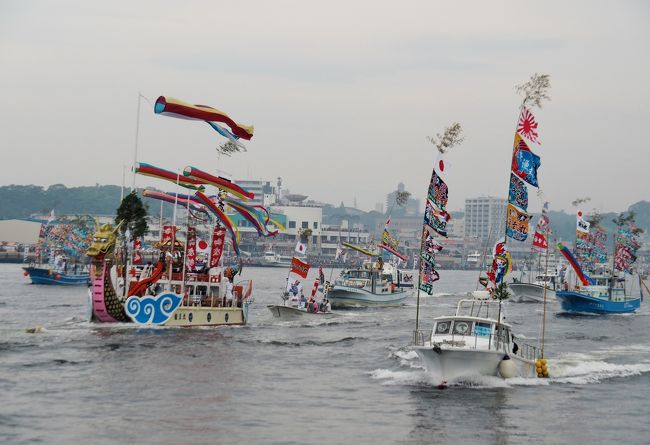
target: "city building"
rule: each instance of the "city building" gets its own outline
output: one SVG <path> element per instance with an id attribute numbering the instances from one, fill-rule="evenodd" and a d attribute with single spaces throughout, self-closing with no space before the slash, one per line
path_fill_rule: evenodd
<path id="1" fill-rule="evenodd" d="M 465 200 L 465 210 L 464 233 L 466 238 L 476 238 L 482 244 L 491 242 L 504 236 L 505 230 L 506 200 L 502 198 L 488 197 L 469 198 Z"/>
<path id="2" fill-rule="evenodd" d="M 271 181 L 261 180 L 236 180 L 235 183 L 247 191 L 254 193 L 255 197 L 251 200 L 247 202 L 247 204 L 268 206 L 274 204 L 276 201 L 276 188 Z"/>
<path id="3" fill-rule="evenodd" d="M 406 204 L 403 206 L 397 206 L 396 199 L 397 193 L 405 192 L 405 185 L 400 182 L 397 187 L 397 190 L 387 194 L 386 199 L 386 209 L 387 213 L 411 216 L 418 215 L 422 213 L 420 209 L 420 200 L 409 197 Z"/>

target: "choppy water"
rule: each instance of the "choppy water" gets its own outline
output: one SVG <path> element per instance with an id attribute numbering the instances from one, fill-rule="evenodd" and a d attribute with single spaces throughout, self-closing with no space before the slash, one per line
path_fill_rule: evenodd
<path id="1" fill-rule="evenodd" d="M 255 279 L 256 297 L 249 326 L 213 329 L 143 329 L 128 325 L 98 325 L 85 322 L 87 289 L 27 285 L 18 265 L 0 265 L 0 443 L 158 443 L 371 444 L 466 443 L 597 443 L 650 444 L 650 349 L 647 307 L 634 315 L 596 317 L 556 315 L 560 307 L 553 302 L 549 307 L 546 354 L 552 376 L 549 380 L 485 378 L 443 390 L 434 389 L 414 352 L 409 349 L 415 314 L 415 297 L 403 307 L 349 311 L 336 320 L 307 323 L 274 321 L 265 305 L 275 303 L 287 272 L 275 269 L 247 268 L 243 277 Z M 424 300 L 421 309 L 423 327 L 429 327 L 431 317 L 451 313 L 462 293 L 475 288 L 476 272 L 443 271 L 435 290 L 443 296 Z M 507 315 L 519 336 L 535 342 L 539 332 L 541 304 L 507 304 Z M 25 328 L 43 324 L 45 332 L 27 335 Z"/>

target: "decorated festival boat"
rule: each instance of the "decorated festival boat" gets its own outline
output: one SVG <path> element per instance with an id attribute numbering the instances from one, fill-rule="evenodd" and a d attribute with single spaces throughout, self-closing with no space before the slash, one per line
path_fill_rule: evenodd
<path id="1" fill-rule="evenodd" d="M 525 377 L 548 377 L 548 369 L 544 358 L 545 304 L 542 318 L 542 336 L 539 350 L 514 338 L 511 325 L 505 322 L 503 302 L 510 295 L 504 278 L 511 268 L 511 260 L 506 244 L 508 238 L 523 242 L 528 234 L 527 191 L 524 181 L 537 188 L 537 169 L 540 164 L 539 159 L 527 146 L 522 137 L 537 143 L 536 123 L 525 103 L 530 99 L 545 97 L 545 90 L 548 86 L 548 77 L 536 75 L 521 89 L 527 94 L 521 106 L 512 155 L 509 194 L 507 206 L 505 237 L 498 241 L 493 250 L 493 260 L 485 284 L 488 295 L 483 299 L 477 298 L 460 301 L 454 316 L 435 317 L 431 331 L 421 330 L 419 324 L 419 292 L 417 301 L 416 324 L 413 341 L 413 347 L 438 386 L 444 386 L 453 382 L 476 376 Z M 431 293 L 431 274 L 436 282 L 439 276 L 434 269 L 436 252 L 443 248 L 433 238 L 434 234 L 446 236 L 446 211 L 448 188 L 434 167 L 427 197 L 421 253 L 420 289 Z M 442 155 L 450 148 L 462 141 L 460 124 L 453 124 L 436 140 L 430 138 Z M 442 174 L 444 163 L 439 162 L 438 167 Z"/>
<path id="2" fill-rule="evenodd" d="M 89 275 L 88 264 L 81 258 L 90 243 L 94 225 L 94 221 L 88 217 L 78 217 L 75 221 L 55 220 L 51 217 L 48 221 L 42 224 L 36 249 L 37 253 L 35 262 L 23 267 L 23 275 L 30 278 L 32 284 L 59 285 L 67 286 L 74 285 L 89 285 Z"/>
<path id="3" fill-rule="evenodd" d="M 291 260 L 289 271 L 286 280 L 286 287 L 282 294 L 280 304 L 266 305 L 275 318 L 287 321 L 305 318 L 330 318 L 338 315 L 331 310 L 332 306 L 328 298 L 329 284 L 325 279 L 322 267 L 318 269 L 319 275 L 315 278 L 309 300 L 304 295 L 302 283 L 296 277 L 306 280 L 311 266 L 301 258 L 294 256 Z M 299 255 L 305 255 L 311 230 L 307 229 L 300 232 L 298 241 L 295 250 Z M 319 287 L 322 291 L 322 295 L 318 296 Z"/>
<path id="4" fill-rule="evenodd" d="M 117 243 L 119 226 L 103 225 L 97 230 L 87 254 L 92 259 L 91 274 L 92 285 L 91 292 L 92 320 L 100 322 L 131 322 L 142 325 L 181 326 L 213 326 L 246 324 L 248 319 L 248 307 L 252 300 L 252 282 L 248 280 L 235 281 L 236 275 L 241 273 L 241 265 L 228 267 L 223 265 L 222 257 L 228 232 L 234 253 L 239 256 L 240 231 L 227 214 L 236 212 L 243 216 L 258 232 L 259 236 L 274 236 L 278 231 L 268 228 L 274 226 L 265 207 L 246 204 L 255 195 L 225 178 L 188 165 L 181 174 L 143 163 L 137 163 L 133 172 L 165 180 L 195 192 L 191 195 L 145 190 L 142 196 L 174 204 L 174 216 L 172 225 L 161 227 L 161 239 L 156 246 L 160 256 L 156 264 L 143 265 L 138 250 L 141 240 L 128 237 L 137 226 L 122 230 L 121 242 Z M 221 111 L 206 106 L 189 104 L 161 96 L 156 102 L 154 111 L 159 114 L 204 121 L 229 141 L 222 150 L 237 150 L 241 145 L 238 138 L 251 139 L 253 126 L 239 125 Z M 198 226 L 208 227 L 211 250 L 208 262 L 199 268 L 196 259 Z M 182 231 L 175 223 L 178 208 L 185 210 L 186 222 Z M 218 189 L 215 195 L 204 194 L 209 185 Z M 134 190 L 128 198 L 140 202 Z M 215 123 L 222 122 L 229 126 L 230 131 Z M 116 255 L 116 245 L 120 245 L 120 253 Z"/>
<path id="5" fill-rule="evenodd" d="M 515 338 L 510 324 L 504 322 L 504 313 L 500 307 L 500 303 L 490 298 L 486 300 L 466 299 L 460 300 L 454 315 L 437 317 L 433 321 L 432 331 L 415 331 L 414 350 L 422 360 L 427 370 L 433 376 L 436 386 L 443 386 L 469 378 L 484 375 L 506 378 L 519 377 L 535 377 L 536 373 L 538 354 L 537 349 Z"/>
<path id="6" fill-rule="evenodd" d="M 376 261 L 365 261 L 360 268 L 347 269 L 341 272 L 340 276 L 334 281 L 331 289 L 328 293 L 328 297 L 332 303 L 332 307 L 337 308 L 380 306 L 389 306 L 402 305 L 408 294 L 405 288 L 399 286 L 397 281 L 393 281 L 397 271 L 395 267 L 389 263 L 384 263 L 379 256 Z"/>
<path id="7" fill-rule="evenodd" d="M 638 296 L 631 295 L 631 289 L 634 281 L 626 288 L 626 275 L 634 272 L 633 265 L 636 260 L 636 251 L 640 246 L 637 237 L 641 230 L 634 224 L 634 214 L 619 215 L 615 222 L 618 227 L 618 232 L 614 237 L 614 254 L 612 260 L 611 269 L 606 271 L 602 268 L 600 274 L 588 274 L 584 271 L 583 264 L 589 264 L 589 257 L 581 263 L 577 256 L 562 244 L 558 244 L 558 248 L 572 267 L 573 274 L 568 274 L 562 284 L 563 288 L 555 293 L 564 311 L 574 313 L 603 314 L 611 314 L 635 312 L 640 306 L 642 300 L 644 282 L 638 276 L 639 292 Z M 583 224 L 583 228 L 588 234 L 589 224 Z M 576 247 L 581 244 L 577 240 Z"/>

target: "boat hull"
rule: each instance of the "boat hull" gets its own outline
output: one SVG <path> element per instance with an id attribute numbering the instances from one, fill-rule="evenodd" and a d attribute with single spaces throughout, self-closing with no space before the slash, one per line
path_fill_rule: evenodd
<path id="1" fill-rule="evenodd" d="M 556 296 L 560 302 L 562 309 L 567 312 L 576 313 L 610 314 L 615 313 L 630 313 L 636 311 L 640 306 L 640 298 L 632 299 L 626 299 L 622 301 L 612 301 L 595 297 L 577 292 L 571 291 L 557 291 Z"/>
<path id="2" fill-rule="evenodd" d="M 374 294 L 365 289 L 336 285 L 327 293 L 327 297 L 333 308 L 368 307 L 395 306 L 403 304 L 407 296 L 407 292 L 402 289 L 389 293 Z"/>
<path id="3" fill-rule="evenodd" d="M 168 320 L 162 325 L 170 327 L 193 327 L 206 326 L 245 325 L 247 321 L 247 307 L 213 307 L 191 306 L 182 306 L 177 308 Z"/>
<path id="4" fill-rule="evenodd" d="M 23 268 L 31 280 L 32 284 L 53 285 L 61 285 L 65 286 L 78 285 L 89 285 L 90 281 L 89 274 L 80 274 L 72 275 L 59 272 L 47 268 L 29 267 L 25 267 Z"/>
<path id="5" fill-rule="evenodd" d="M 427 371 L 434 378 L 434 384 L 442 386 L 468 378 L 479 376 L 499 376 L 499 365 L 506 355 L 503 351 L 472 349 L 435 349 L 429 346 L 418 346 L 413 348 L 422 360 Z M 509 356 L 515 366 L 517 377 L 535 377 L 535 362 L 513 355 Z"/>
<path id="6" fill-rule="evenodd" d="M 513 295 L 510 301 L 517 302 L 543 303 L 544 299 L 544 291 L 546 288 L 546 295 L 547 301 L 555 296 L 555 291 L 540 285 L 529 283 L 508 283 L 508 289 Z"/>
<path id="7" fill-rule="evenodd" d="M 306 311 L 308 310 L 289 306 L 279 305 L 268 305 L 267 307 L 274 317 L 286 321 L 311 318 L 331 318 L 337 315 L 331 312 L 319 312 L 315 313 Z"/>

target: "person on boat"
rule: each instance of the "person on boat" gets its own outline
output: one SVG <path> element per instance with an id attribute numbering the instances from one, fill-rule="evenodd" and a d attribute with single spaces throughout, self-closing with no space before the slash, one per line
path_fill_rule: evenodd
<path id="1" fill-rule="evenodd" d="M 233 299 L 233 291 L 234 287 L 231 276 L 226 279 L 226 288 L 225 286 L 226 292 L 225 290 L 226 304 L 227 306 L 231 305 L 231 303 Z"/>
<path id="2" fill-rule="evenodd" d="M 517 354 L 519 347 L 515 341 L 515 337 L 516 336 L 512 335 L 512 343 L 513 345 L 512 350 L 513 354 Z"/>
<path id="3" fill-rule="evenodd" d="M 301 292 L 299 303 L 300 303 L 300 307 L 305 307 L 307 300 L 304 294 L 304 293 Z"/>

